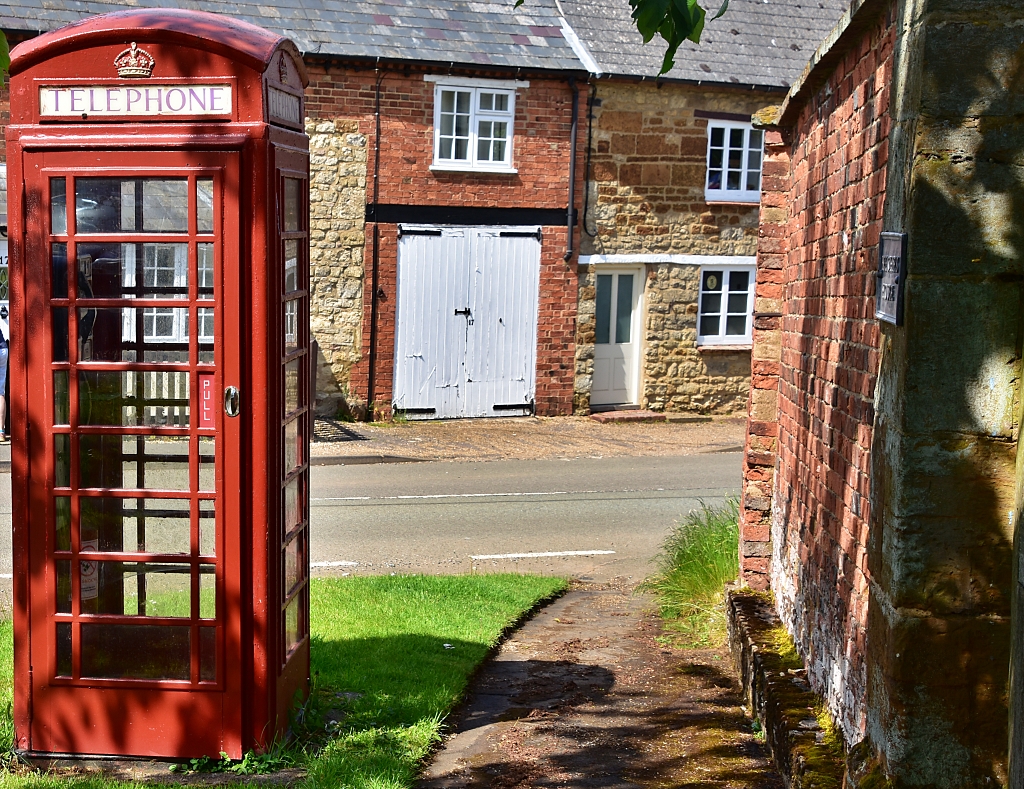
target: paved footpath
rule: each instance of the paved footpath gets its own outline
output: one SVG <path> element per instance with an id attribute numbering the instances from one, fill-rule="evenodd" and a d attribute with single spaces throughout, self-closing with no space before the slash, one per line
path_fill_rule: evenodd
<path id="1" fill-rule="evenodd" d="M 562 787 L 566 789 L 636 789 L 640 787 L 727 787 L 738 789 L 781 789 L 783 785 L 743 715 L 735 673 L 727 650 L 682 650 L 662 645 L 651 599 L 614 586 L 589 586 L 575 589 L 542 610 L 506 641 L 473 681 L 467 699 L 451 720 L 451 733 L 426 770 L 418 789 L 525 789 L 529 787 Z"/>
<path id="2" fill-rule="evenodd" d="M 743 451 L 745 418 L 729 416 L 710 418 L 674 415 L 671 423 L 601 423 L 589 417 L 531 417 L 400 422 L 385 424 L 346 423 L 317 419 L 310 459 L 314 465 L 321 463 L 365 464 L 419 461 L 476 461 L 683 455 Z"/>

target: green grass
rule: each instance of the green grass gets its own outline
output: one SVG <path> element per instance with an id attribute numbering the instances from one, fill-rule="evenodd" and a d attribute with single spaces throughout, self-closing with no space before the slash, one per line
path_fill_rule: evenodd
<path id="1" fill-rule="evenodd" d="M 410 786 L 420 762 L 440 735 L 442 719 L 461 696 L 470 675 L 505 629 L 538 601 L 565 589 L 564 580 L 516 575 L 479 576 L 415 576 L 375 577 L 315 583 L 311 604 L 313 629 L 312 668 L 319 686 L 315 703 L 339 706 L 346 712 L 338 734 L 308 766 L 309 787 L 367 787 L 389 789 Z"/>
<path id="2" fill-rule="evenodd" d="M 461 576 L 395 576 L 313 580 L 311 590 L 312 667 L 315 687 L 299 721 L 303 736 L 287 749 L 287 756 L 307 769 L 307 779 L 300 785 L 312 789 L 402 789 L 411 786 L 424 758 L 439 739 L 445 717 L 462 696 L 470 676 L 505 631 L 533 606 L 567 588 L 564 579 L 505 574 Z M 2 772 L 0 787 L 35 789 L 117 789 L 136 785 L 96 778 Z M 10 748 L 13 733 L 9 710 L 13 653 L 10 623 L 0 623 L 0 738 L 0 747 Z"/>
<path id="3" fill-rule="evenodd" d="M 13 623 L 8 620 L 0 622 L 0 752 L 8 752 L 13 748 L 14 738 L 14 731 L 11 707 L 13 696 Z"/>
<path id="4" fill-rule="evenodd" d="M 660 613 L 683 646 L 700 646 L 721 644 L 726 634 L 726 617 L 723 604 L 724 585 L 738 576 L 738 502 L 731 498 L 722 507 L 714 508 L 702 503 L 701 508 L 690 513 L 676 527 L 663 544 L 657 559 L 657 572 L 642 583 L 642 588 L 658 594 Z"/>

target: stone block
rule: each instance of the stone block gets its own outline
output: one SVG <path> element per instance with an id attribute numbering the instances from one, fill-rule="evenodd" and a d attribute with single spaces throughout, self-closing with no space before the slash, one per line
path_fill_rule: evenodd
<path id="1" fill-rule="evenodd" d="M 613 134 L 610 143 L 610 154 L 631 155 L 637 152 L 637 136 L 630 134 Z"/>
<path id="2" fill-rule="evenodd" d="M 1019 283 L 975 278 L 960 280 L 914 278 L 912 273 L 907 288 L 906 385 L 921 394 L 903 405 L 905 417 L 921 431 L 952 431 L 1008 437 L 1012 435 L 1014 419 L 1013 395 L 1016 385 L 1016 344 L 1014 340 L 1021 296 Z M 929 316 L 943 316 L 942 320 L 929 319 Z"/>
<path id="3" fill-rule="evenodd" d="M 636 140 L 636 151 L 637 155 L 653 156 L 678 157 L 680 149 L 679 137 L 675 135 L 649 134 L 641 134 Z"/>
<path id="4" fill-rule="evenodd" d="M 694 165 L 678 164 L 672 166 L 672 170 L 670 183 L 674 186 L 700 188 L 704 188 L 705 169 L 704 165 Z"/>
<path id="5" fill-rule="evenodd" d="M 667 164 L 644 164 L 642 167 L 641 184 L 646 185 L 663 185 L 671 183 L 672 173 L 672 166 Z"/>
<path id="6" fill-rule="evenodd" d="M 614 162 L 606 161 L 593 161 L 592 170 L 594 180 L 600 182 L 609 182 L 618 180 L 618 169 Z"/>
<path id="7" fill-rule="evenodd" d="M 990 785 L 991 776 L 1005 771 L 1007 727 L 1006 688 L 1010 631 L 1010 618 L 940 617 L 912 611 L 887 609 L 876 600 L 869 608 L 869 630 L 887 637 L 869 642 L 876 671 L 873 678 L 874 696 L 881 702 L 871 715 L 884 715 L 886 728 L 901 732 L 897 753 L 889 750 L 895 743 L 881 741 L 883 753 L 896 757 L 890 763 L 890 776 L 904 785 L 923 785 L 951 788 Z"/>
<path id="8" fill-rule="evenodd" d="M 643 123 L 643 113 L 639 112 L 609 111 L 605 110 L 601 112 L 595 124 L 603 131 L 614 131 L 638 134 L 642 131 Z"/>
<path id="9" fill-rule="evenodd" d="M 929 24 L 923 38 L 922 67 L 924 72 L 920 112 L 926 116 L 960 118 L 977 113 L 994 117 L 1010 117 L 1024 115 L 1024 94 L 1016 88 L 1020 75 L 1021 44 L 1019 26 L 1023 21 L 1018 4 L 978 3 L 978 12 L 949 24 Z M 943 4 L 950 5 L 949 0 L 943 0 Z M 991 23 L 998 18 L 999 24 Z"/>

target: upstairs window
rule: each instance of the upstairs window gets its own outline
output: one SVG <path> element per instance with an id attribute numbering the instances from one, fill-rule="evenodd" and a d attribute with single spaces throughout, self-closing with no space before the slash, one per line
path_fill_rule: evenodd
<path id="1" fill-rule="evenodd" d="M 752 311 L 754 299 L 754 266 L 707 267 L 701 270 L 701 285 L 698 318 L 698 345 L 748 345 L 752 343 Z"/>
<path id="2" fill-rule="evenodd" d="M 760 197 L 764 134 L 762 130 L 752 128 L 750 124 L 715 120 L 708 123 L 708 146 L 705 197 L 708 202 L 759 202 Z"/>
<path id="3" fill-rule="evenodd" d="M 514 90 L 439 84 L 435 87 L 434 152 L 434 169 L 451 170 L 512 171 L 512 141 L 515 94 Z"/>

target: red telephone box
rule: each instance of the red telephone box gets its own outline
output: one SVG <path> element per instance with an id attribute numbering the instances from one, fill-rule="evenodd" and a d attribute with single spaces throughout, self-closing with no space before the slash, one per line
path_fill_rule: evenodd
<path id="1" fill-rule="evenodd" d="M 287 724 L 289 710 L 308 690 L 308 450 L 310 426 L 308 299 L 308 140 L 303 130 L 305 68 L 293 43 L 260 28 L 213 14 L 166 10 L 134 10 L 95 17 L 21 44 L 11 54 L 11 121 L 6 131 L 10 189 L 12 465 L 15 585 L 15 747 L 30 753 L 196 757 L 264 748 Z"/>

